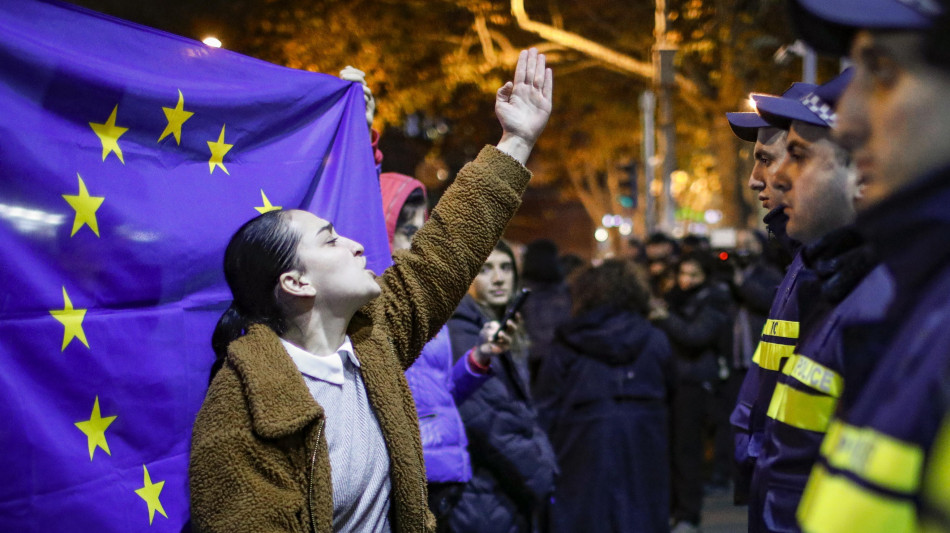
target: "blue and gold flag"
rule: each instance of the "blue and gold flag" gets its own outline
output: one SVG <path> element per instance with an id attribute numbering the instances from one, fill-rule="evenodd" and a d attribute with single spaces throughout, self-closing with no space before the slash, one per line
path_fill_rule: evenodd
<path id="1" fill-rule="evenodd" d="M 230 236 L 241 224 L 264 210 L 302 207 L 334 222 L 340 233 L 364 243 L 370 267 L 380 273 L 390 262 L 378 183 L 367 132 L 361 87 L 330 76 L 288 69 L 60 3 L 21 0 L 0 2 L 0 359 L 0 532 L 181 531 L 188 521 L 187 465 L 191 427 L 204 396 L 213 357 L 209 341 L 216 320 L 231 299 L 222 274 L 223 250 Z"/>

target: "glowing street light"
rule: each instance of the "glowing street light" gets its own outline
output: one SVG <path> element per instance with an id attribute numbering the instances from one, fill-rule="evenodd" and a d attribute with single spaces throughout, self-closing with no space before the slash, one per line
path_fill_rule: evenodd
<path id="1" fill-rule="evenodd" d="M 606 242 L 609 237 L 608 231 L 604 228 L 598 228 L 594 234 L 595 239 L 599 242 Z"/>
<path id="2" fill-rule="evenodd" d="M 208 46 L 216 48 L 221 48 L 222 42 L 218 38 L 211 36 L 203 38 L 202 42 Z"/>
<path id="3" fill-rule="evenodd" d="M 722 220 L 723 216 L 722 211 L 718 210 L 711 209 L 704 212 L 704 218 L 706 222 L 713 225 L 718 223 Z"/>

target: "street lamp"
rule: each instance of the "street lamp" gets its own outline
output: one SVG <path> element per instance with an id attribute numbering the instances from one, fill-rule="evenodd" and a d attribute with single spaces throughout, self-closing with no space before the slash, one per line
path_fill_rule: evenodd
<path id="1" fill-rule="evenodd" d="M 792 60 L 792 56 L 797 56 L 802 57 L 803 63 L 802 67 L 803 71 L 803 82 L 814 84 L 816 79 L 817 59 L 815 52 L 803 42 L 801 40 L 797 40 L 789 45 L 783 45 L 773 55 L 774 62 L 780 66 L 784 66 Z"/>

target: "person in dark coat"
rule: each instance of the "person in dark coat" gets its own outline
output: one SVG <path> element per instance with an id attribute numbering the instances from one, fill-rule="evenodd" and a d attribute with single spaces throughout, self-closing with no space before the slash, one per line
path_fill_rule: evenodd
<path id="1" fill-rule="evenodd" d="M 666 336 L 645 318 L 649 310 L 649 281 L 640 267 L 628 261 L 608 260 L 601 266 L 587 270 L 573 283 L 574 317 L 558 329 L 552 348 L 541 364 L 535 390 L 542 421 L 550 435 L 561 471 L 550 515 L 551 533 L 595 532 L 628 533 L 668 532 L 669 508 L 668 420 L 667 403 L 673 380 L 672 350 Z"/>
<path id="2" fill-rule="evenodd" d="M 542 359 L 550 352 L 556 328 L 568 320 L 571 315 L 571 297 L 558 261 L 558 249 L 555 243 L 546 239 L 538 239 L 528 244 L 523 257 L 523 286 L 531 291 L 531 297 L 526 300 L 521 312 L 525 328 L 530 344 L 528 354 L 529 372 L 533 383 Z"/>
<path id="3" fill-rule="evenodd" d="M 651 316 L 659 328 L 666 332 L 673 347 L 677 377 L 672 406 L 672 519 L 679 529 L 673 531 L 694 531 L 699 524 L 703 492 L 703 431 L 706 408 L 712 401 L 713 383 L 720 377 L 716 351 L 723 331 L 728 325 L 729 296 L 726 288 L 712 281 L 712 261 L 707 254 L 696 252 L 682 257 L 676 269 L 676 285 L 670 292 L 665 303 L 654 300 Z"/>
<path id="4" fill-rule="evenodd" d="M 557 468 L 554 452 L 540 424 L 530 395 L 524 334 L 516 327 L 506 330 L 512 338 L 511 349 L 502 353 L 492 353 L 491 367 L 495 376 L 458 405 L 468 438 L 473 477 L 465 486 L 449 520 L 452 532 L 459 533 L 526 533 L 532 531 L 553 492 Z M 472 350 L 491 350 L 487 333 L 494 330 L 511 298 L 517 283 L 514 255 L 505 242 L 499 242 L 472 283 L 470 290 L 448 322 L 454 357 L 458 360 Z"/>
<path id="5" fill-rule="evenodd" d="M 679 244 L 676 240 L 662 232 L 657 232 L 650 235 L 645 244 L 644 249 L 648 272 L 651 282 L 651 288 L 655 297 L 662 298 L 675 286 L 675 278 L 674 267 L 681 252 Z"/>

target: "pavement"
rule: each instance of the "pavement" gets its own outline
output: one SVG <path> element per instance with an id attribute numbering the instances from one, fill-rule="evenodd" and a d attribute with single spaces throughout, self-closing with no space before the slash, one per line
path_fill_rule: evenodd
<path id="1" fill-rule="evenodd" d="M 726 491 L 718 491 L 705 497 L 701 528 L 701 533 L 746 533 L 748 524 L 747 519 L 747 506 L 733 506 L 731 489 Z"/>

